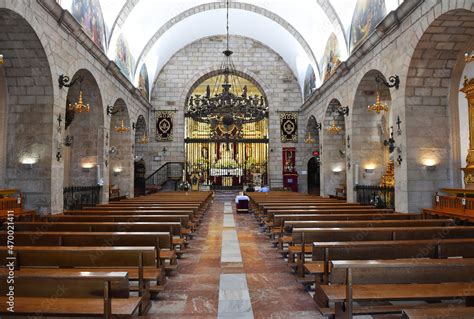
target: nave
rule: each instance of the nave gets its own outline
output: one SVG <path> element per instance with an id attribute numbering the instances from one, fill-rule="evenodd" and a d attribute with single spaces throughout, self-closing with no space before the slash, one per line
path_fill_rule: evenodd
<path id="1" fill-rule="evenodd" d="M 473 318 L 474 228 L 470 223 L 447 218 L 433 218 L 428 214 L 401 213 L 337 199 L 297 193 L 272 191 L 268 193 L 246 193 L 244 200 L 232 192 L 166 192 L 75 210 L 70 210 L 58 215 L 32 216 L 32 221 L 13 221 L 8 219 L 3 223 L 1 259 L 12 260 L 13 266 L 1 270 L 2 316 L 11 317 L 34 315 L 66 318 L 77 316 L 112 318 L 120 317 L 165 318 L 389 318 Z"/>

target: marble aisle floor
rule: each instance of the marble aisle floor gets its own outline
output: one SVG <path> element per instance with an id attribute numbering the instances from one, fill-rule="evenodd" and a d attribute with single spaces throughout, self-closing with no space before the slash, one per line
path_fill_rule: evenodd
<path id="1" fill-rule="evenodd" d="M 214 202 L 210 207 L 194 239 L 190 241 L 190 246 L 183 258 L 179 260 L 178 272 L 168 278 L 165 291 L 159 294 L 158 299 L 152 302 L 152 307 L 149 312 L 144 318 L 218 318 L 219 304 L 219 290 L 221 286 L 221 300 L 233 296 L 225 296 L 224 287 L 228 281 L 238 278 L 242 283 L 245 276 L 247 287 L 241 291 L 246 292 L 250 295 L 239 294 L 239 298 L 244 299 L 250 298 L 254 318 L 321 318 L 311 297 L 295 279 L 284 261 L 270 244 L 267 236 L 258 232 L 258 227 L 252 215 L 235 215 L 234 195 L 216 195 Z M 242 262 L 221 260 L 222 240 L 226 230 L 236 230 Z M 224 202 L 232 202 L 233 219 L 231 221 L 228 207 L 225 215 L 229 216 L 224 221 Z M 225 318 L 233 318 L 230 314 Z"/>

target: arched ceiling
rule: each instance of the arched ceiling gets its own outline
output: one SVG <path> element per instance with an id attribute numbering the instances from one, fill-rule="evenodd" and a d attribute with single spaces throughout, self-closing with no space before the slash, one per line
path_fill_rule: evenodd
<path id="1" fill-rule="evenodd" d="M 201 38 L 208 36 L 225 34 L 225 0 L 216 1 L 200 0 L 60 0 L 61 6 L 71 12 L 76 11 L 75 16 L 92 37 L 97 36 L 92 29 L 103 19 L 106 40 L 102 48 L 111 60 L 121 59 L 123 63 L 117 63 L 125 69 L 124 73 L 137 85 L 141 66 L 144 62 L 149 72 L 149 78 L 154 79 L 161 69 L 174 54 L 187 45 Z M 322 64 L 328 62 L 323 57 L 329 37 L 332 33 L 336 36 L 341 62 L 349 57 L 351 29 L 354 12 L 358 12 L 356 6 L 364 8 L 369 3 L 377 2 L 385 6 L 386 10 L 385 14 L 397 8 L 402 0 L 248 0 L 241 1 L 230 0 L 230 34 L 252 38 L 268 46 L 281 56 L 292 70 L 300 85 L 303 94 L 308 67 L 312 67 L 316 74 L 316 87 L 322 83 L 323 73 Z M 77 16 L 78 7 L 84 11 L 82 19 Z M 238 48 L 232 48 L 238 55 Z M 92 16 L 100 14 L 103 18 Z M 154 81 L 149 81 L 152 86 Z"/>

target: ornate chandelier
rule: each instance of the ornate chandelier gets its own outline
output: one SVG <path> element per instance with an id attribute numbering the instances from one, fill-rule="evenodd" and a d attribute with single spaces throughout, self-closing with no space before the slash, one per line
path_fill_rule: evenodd
<path id="1" fill-rule="evenodd" d="M 224 59 L 221 65 L 220 75 L 213 90 L 208 84 L 205 95 L 195 95 L 190 97 L 188 101 L 188 108 L 186 115 L 199 122 L 208 123 L 214 128 L 221 123 L 228 128 L 235 124 L 240 131 L 242 124 L 256 122 L 268 117 L 268 105 L 265 98 L 256 94 L 252 96 L 247 93 L 247 86 L 241 86 L 232 59 L 233 52 L 229 49 L 229 1 L 227 0 L 227 39 L 226 43 L 227 49 L 223 51 Z M 219 86 L 223 88 L 219 93 Z"/>
<path id="2" fill-rule="evenodd" d="M 122 118 L 120 126 L 116 126 L 115 129 L 116 132 L 121 133 L 125 133 L 129 131 L 129 128 L 125 126 L 124 121 Z"/>
<path id="3" fill-rule="evenodd" d="M 308 132 L 308 134 L 304 141 L 307 144 L 313 144 L 315 143 L 315 139 L 311 136 L 311 132 Z"/>
<path id="4" fill-rule="evenodd" d="M 146 133 L 146 131 L 140 139 L 139 139 L 138 143 L 141 144 L 147 144 L 149 143 L 149 139 Z"/>
<path id="5" fill-rule="evenodd" d="M 336 121 L 334 120 L 332 120 L 331 125 L 326 129 L 329 134 L 334 135 L 338 134 L 341 130 L 342 128 L 336 125 Z"/>
<path id="6" fill-rule="evenodd" d="M 377 89 L 376 96 L 376 102 L 373 104 L 368 106 L 368 110 L 369 112 L 373 111 L 377 113 L 378 114 L 383 111 L 387 112 L 388 110 L 389 112 L 389 107 L 385 104 L 381 103 L 381 100 L 379 91 Z"/>
<path id="7" fill-rule="evenodd" d="M 79 92 L 79 97 L 78 102 L 75 102 L 74 105 L 70 104 L 69 105 L 68 107 L 70 111 L 73 111 L 77 113 L 88 112 L 86 113 L 90 112 L 90 105 L 88 104 L 84 104 L 83 101 L 83 92 L 81 89 Z"/>

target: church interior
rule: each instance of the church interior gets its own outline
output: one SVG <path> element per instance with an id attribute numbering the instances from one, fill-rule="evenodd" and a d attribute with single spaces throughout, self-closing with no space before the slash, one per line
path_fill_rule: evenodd
<path id="1" fill-rule="evenodd" d="M 0 318 L 203 318 L 458 319 L 474 319 L 474 0 L 4 0 L 0 2 L 0 302 Z"/>

